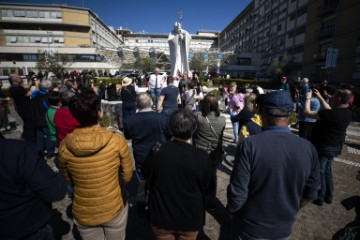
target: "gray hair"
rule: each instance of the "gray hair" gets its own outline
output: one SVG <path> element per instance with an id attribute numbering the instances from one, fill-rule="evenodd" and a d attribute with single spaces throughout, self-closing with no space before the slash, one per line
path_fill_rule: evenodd
<path id="1" fill-rule="evenodd" d="M 72 97 L 75 96 L 75 92 L 70 90 L 65 90 L 67 91 L 62 92 L 60 98 L 60 100 L 63 106 L 68 106 L 69 103 Z"/>
<path id="2" fill-rule="evenodd" d="M 43 80 L 41 83 L 41 88 L 47 89 L 46 90 L 51 88 L 52 86 L 52 81 L 50 80 Z"/>
<path id="3" fill-rule="evenodd" d="M 136 100 L 137 108 L 140 110 L 148 108 L 151 108 L 152 104 L 152 100 L 150 95 L 148 93 L 144 92 L 137 94 Z"/>

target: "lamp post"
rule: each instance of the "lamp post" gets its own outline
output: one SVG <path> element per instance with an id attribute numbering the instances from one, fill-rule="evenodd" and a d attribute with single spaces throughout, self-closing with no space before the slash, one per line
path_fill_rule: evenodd
<path id="1" fill-rule="evenodd" d="M 48 46 L 45 56 L 45 60 L 47 72 L 49 72 L 49 64 L 50 48 L 50 34 L 52 34 L 52 32 L 51 31 L 47 31 L 47 38 Z"/>

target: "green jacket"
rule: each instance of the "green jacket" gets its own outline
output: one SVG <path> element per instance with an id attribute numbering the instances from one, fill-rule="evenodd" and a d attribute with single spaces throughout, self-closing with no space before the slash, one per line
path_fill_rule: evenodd
<path id="1" fill-rule="evenodd" d="M 46 113 L 45 117 L 47 124 L 48 127 L 50 132 L 51 140 L 52 141 L 58 141 L 57 137 L 57 133 L 56 128 L 54 122 L 54 118 L 55 112 L 56 112 L 58 108 L 53 106 L 50 106 L 50 107 Z"/>

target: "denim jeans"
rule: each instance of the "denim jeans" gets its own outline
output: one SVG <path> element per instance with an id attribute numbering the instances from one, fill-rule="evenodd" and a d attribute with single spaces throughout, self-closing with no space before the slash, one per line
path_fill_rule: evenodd
<path id="1" fill-rule="evenodd" d="M 318 195 L 318 199 L 321 203 L 325 200 L 326 201 L 332 201 L 333 195 L 334 186 L 333 185 L 332 164 L 334 157 L 338 156 L 341 152 L 342 148 L 342 144 L 341 146 L 333 147 L 324 147 L 317 149 L 319 158 L 321 186 L 321 188 Z"/>
<path id="2" fill-rule="evenodd" d="M 53 141 L 51 141 L 51 138 L 49 129 L 46 127 L 36 127 L 36 143 L 37 149 L 39 153 L 43 153 L 45 148 L 47 152 L 47 157 L 53 157 L 54 155 L 55 145 Z"/>
<path id="3" fill-rule="evenodd" d="M 176 108 L 165 108 L 160 112 L 163 114 L 169 119 L 172 113 L 176 111 L 177 109 L 178 111 L 178 107 L 174 107 Z"/>
<path id="4" fill-rule="evenodd" d="M 239 122 L 232 122 L 233 128 L 233 130 L 235 142 L 236 143 L 238 142 L 239 128 Z"/>
<path id="5" fill-rule="evenodd" d="M 157 103 L 160 96 L 160 90 L 162 89 L 158 88 L 152 88 L 151 87 L 150 92 L 153 102 L 153 108 L 157 109 Z"/>

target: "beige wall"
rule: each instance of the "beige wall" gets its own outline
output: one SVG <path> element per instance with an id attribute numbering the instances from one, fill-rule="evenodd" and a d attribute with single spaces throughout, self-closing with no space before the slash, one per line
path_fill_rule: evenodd
<path id="1" fill-rule="evenodd" d="M 0 30 L 0 46 L 5 46 L 6 44 L 6 37 L 4 35 L 4 31 L 2 30 Z"/>
<path id="2" fill-rule="evenodd" d="M 91 44 L 90 39 L 90 34 L 88 33 L 70 32 L 64 32 L 64 41 L 65 47 L 77 47 L 84 44 L 86 45 L 90 45 Z"/>
<path id="3" fill-rule="evenodd" d="M 76 10 L 62 9 L 62 19 L 63 23 L 68 23 L 81 25 L 85 25 L 90 26 L 90 19 L 88 11 L 82 10 Z"/>

